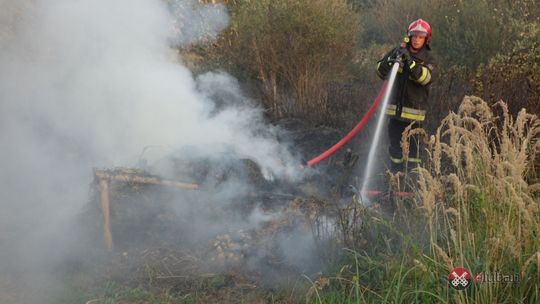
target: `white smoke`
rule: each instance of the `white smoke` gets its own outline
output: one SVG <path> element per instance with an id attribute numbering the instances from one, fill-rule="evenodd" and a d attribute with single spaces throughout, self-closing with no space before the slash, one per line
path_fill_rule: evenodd
<path id="1" fill-rule="evenodd" d="M 225 7 L 221 4 L 201 6 L 197 1 L 173 0 L 167 0 L 171 12 L 173 17 L 173 24 L 176 35 L 172 41 L 179 45 L 183 45 L 192 44 L 193 42 L 208 41 L 214 40 L 221 31 L 226 28 L 229 22 L 228 14 L 225 11 Z"/>
<path id="2" fill-rule="evenodd" d="M 290 153 L 275 140 L 274 130 L 263 123 L 261 110 L 251 105 L 238 89 L 238 84 L 225 73 L 209 73 L 196 77 L 180 63 L 174 45 L 191 43 L 200 39 L 213 39 L 228 21 L 224 7 L 202 7 L 196 1 L 126 0 L 32 0 L 22 1 L 0 0 L 0 188 L 1 192 L 0 243 L 3 255 L 16 257 L 21 260 L 37 260 L 47 255 L 61 256 L 70 246 L 66 224 L 88 199 L 88 186 L 92 178 L 92 168 L 134 164 L 145 146 L 153 145 L 170 147 L 174 151 L 188 145 L 202 150 L 211 155 L 231 150 L 239 156 L 253 159 L 265 170 L 275 176 L 293 176 L 296 172 L 294 160 Z M 10 262 L 0 256 L 0 269 Z M 194 15 L 196 23 L 186 21 Z"/>

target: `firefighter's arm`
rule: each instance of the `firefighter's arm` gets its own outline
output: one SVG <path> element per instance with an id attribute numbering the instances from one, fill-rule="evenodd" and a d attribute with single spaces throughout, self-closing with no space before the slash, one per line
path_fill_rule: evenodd
<path id="1" fill-rule="evenodd" d="M 419 63 L 412 59 L 409 63 L 410 78 L 416 82 L 421 85 L 427 85 L 433 81 L 435 73 L 435 65 L 431 63 L 427 64 L 423 64 Z"/>
<path id="2" fill-rule="evenodd" d="M 377 63 L 377 69 L 376 69 L 378 77 L 384 80 L 391 69 L 393 63 L 391 59 L 392 54 L 396 51 L 393 48 L 392 50 L 383 56 Z"/>
<path id="3" fill-rule="evenodd" d="M 384 58 L 380 60 L 379 60 L 377 64 L 377 68 L 376 70 L 378 77 L 384 80 L 386 77 L 390 70 L 390 66 L 386 63 L 386 59 Z"/>

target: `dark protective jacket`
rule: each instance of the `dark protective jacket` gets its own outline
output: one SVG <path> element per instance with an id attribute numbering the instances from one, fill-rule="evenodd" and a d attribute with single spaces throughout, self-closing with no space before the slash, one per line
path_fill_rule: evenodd
<path id="1" fill-rule="evenodd" d="M 407 64 L 400 68 L 397 76 L 393 94 L 388 106 L 385 110 L 386 114 L 394 117 L 400 120 L 421 122 L 425 120 L 425 111 L 427 107 L 430 85 L 436 77 L 436 63 L 430 52 L 429 47 L 424 46 L 416 53 L 409 52 L 412 60 Z M 381 79 L 385 79 L 388 75 L 393 64 L 391 57 L 400 47 L 396 47 L 389 52 L 378 62 L 377 69 L 377 74 Z M 411 49 L 408 44 L 407 48 Z"/>

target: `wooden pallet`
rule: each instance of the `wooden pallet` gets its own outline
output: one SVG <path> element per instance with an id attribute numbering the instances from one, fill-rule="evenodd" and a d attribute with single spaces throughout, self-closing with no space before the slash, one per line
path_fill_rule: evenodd
<path id="1" fill-rule="evenodd" d="M 193 190 L 199 190 L 199 184 L 187 183 L 178 181 L 162 179 L 156 176 L 150 175 L 138 169 L 122 168 L 110 169 L 94 169 L 94 175 L 99 187 L 99 196 L 100 204 L 103 216 L 103 226 L 105 245 L 108 252 L 112 251 L 114 246 L 112 234 L 110 226 L 111 222 L 110 213 L 109 186 L 110 182 L 114 181 L 117 182 L 132 183 L 148 185 L 158 185 L 180 189 Z"/>

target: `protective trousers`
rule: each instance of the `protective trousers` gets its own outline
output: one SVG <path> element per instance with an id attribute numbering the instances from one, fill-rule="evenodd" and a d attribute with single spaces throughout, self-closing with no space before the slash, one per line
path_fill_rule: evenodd
<path id="1" fill-rule="evenodd" d="M 420 155 L 420 146 L 419 148 L 420 140 L 417 134 L 408 138 L 409 151 L 407 160 L 404 159 L 401 144 L 402 135 L 404 131 L 411 123 L 410 121 L 406 121 L 390 118 L 388 124 L 389 146 L 389 152 L 391 160 L 391 171 L 395 173 L 399 171 L 404 172 L 413 168 L 421 162 Z M 421 122 L 412 122 L 413 124 L 411 128 L 413 129 L 421 127 Z"/>

